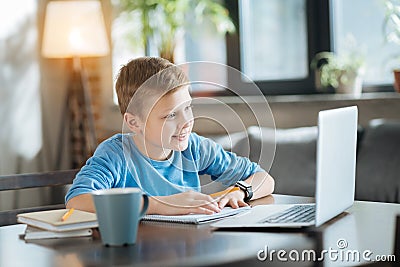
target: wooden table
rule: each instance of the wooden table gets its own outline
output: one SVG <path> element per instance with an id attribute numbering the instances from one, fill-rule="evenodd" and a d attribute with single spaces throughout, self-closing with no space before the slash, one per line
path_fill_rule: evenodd
<path id="1" fill-rule="evenodd" d="M 276 254 L 272 262 L 268 259 L 261 261 L 263 254 L 259 251 L 285 250 L 287 258 L 289 253 L 309 251 L 319 251 L 333 249 L 341 251 L 338 247 L 338 240 L 345 240 L 348 246 L 344 250 L 373 251 L 372 257 L 379 255 L 389 255 L 393 254 L 395 238 L 396 215 L 400 214 L 400 204 L 392 204 L 357 201 L 346 213 L 341 215 L 319 228 L 299 229 L 294 230 L 276 229 L 246 232 L 238 231 L 216 231 L 208 224 L 200 226 L 146 222 L 140 223 L 137 241 L 136 245 L 124 247 L 104 247 L 98 237 L 90 238 L 86 237 L 78 238 L 40 240 L 28 243 L 18 237 L 24 232 L 25 225 L 16 225 L 0 227 L 0 267 L 17 266 L 121 266 L 203 266 L 207 265 L 236 266 L 264 266 L 269 265 L 278 266 L 290 263 L 297 266 L 314 266 L 323 264 L 306 261 L 297 262 L 289 260 L 285 262 L 279 260 Z M 280 203 L 307 203 L 312 202 L 313 198 L 278 195 L 274 195 L 253 202 L 252 205 Z M 362 259 L 358 262 L 333 262 L 325 257 L 324 266 L 331 265 L 350 265 L 368 263 Z"/>

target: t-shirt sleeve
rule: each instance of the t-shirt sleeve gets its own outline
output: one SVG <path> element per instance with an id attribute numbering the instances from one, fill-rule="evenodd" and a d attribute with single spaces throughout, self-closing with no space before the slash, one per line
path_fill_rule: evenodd
<path id="1" fill-rule="evenodd" d="M 79 195 L 92 192 L 96 190 L 112 188 L 117 184 L 119 179 L 124 175 L 123 171 L 124 161 L 123 153 L 120 152 L 121 148 L 112 139 L 99 145 L 92 157 L 88 159 L 86 163 L 78 173 L 73 181 L 73 183 L 65 197 L 65 201 L 66 203 L 72 198 Z"/>
<path id="2" fill-rule="evenodd" d="M 248 158 L 239 156 L 234 153 L 224 150 L 222 146 L 207 138 L 198 136 L 197 144 L 199 171 L 199 175 L 206 174 L 210 175 L 212 180 L 217 181 L 229 186 L 240 180 L 244 180 L 255 173 L 264 171 L 257 163 L 251 162 Z"/>

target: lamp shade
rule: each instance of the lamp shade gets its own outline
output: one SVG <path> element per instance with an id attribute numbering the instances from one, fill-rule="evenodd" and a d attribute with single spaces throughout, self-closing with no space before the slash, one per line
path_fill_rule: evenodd
<path id="1" fill-rule="evenodd" d="M 62 58 L 79 56 L 80 57 L 86 57 L 103 56 L 109 54 L 109 47 L 100 1 L 53 1 L 48 3 L 46 10 L 43 38 L 42 51 L 43 56 L 51 58 Z"/>

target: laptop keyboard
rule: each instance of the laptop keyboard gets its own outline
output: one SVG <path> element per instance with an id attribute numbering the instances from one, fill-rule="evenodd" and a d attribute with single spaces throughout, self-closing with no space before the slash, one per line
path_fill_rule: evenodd
<path id="1" fill-rule="evenodd" d="M 265 219 L 261 222 L 268 223 L 297 223 L 310 222 L 315 219 L 315 205 L 296 205 L 281 212 L 273 214 Z"/>

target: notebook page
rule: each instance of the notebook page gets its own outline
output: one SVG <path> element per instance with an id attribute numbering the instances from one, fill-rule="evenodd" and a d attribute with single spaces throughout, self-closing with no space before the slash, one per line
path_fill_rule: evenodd
<path id="1" fill-rule="evenodd" d="M 198 224 L 205 223 L 213 221 L 238 214 L 251 209 L 251 207 L 243 207 L 235 209 L 228 207 L 223 208 L 221 212 L 212 214 L 210 215 L 200 214 L 178 215 L 172 215 L 174 216 L 166 215 L 146 215 L 141 219 L 144 221 L 156 221 L 176 223 L 181 223 Z"/>

